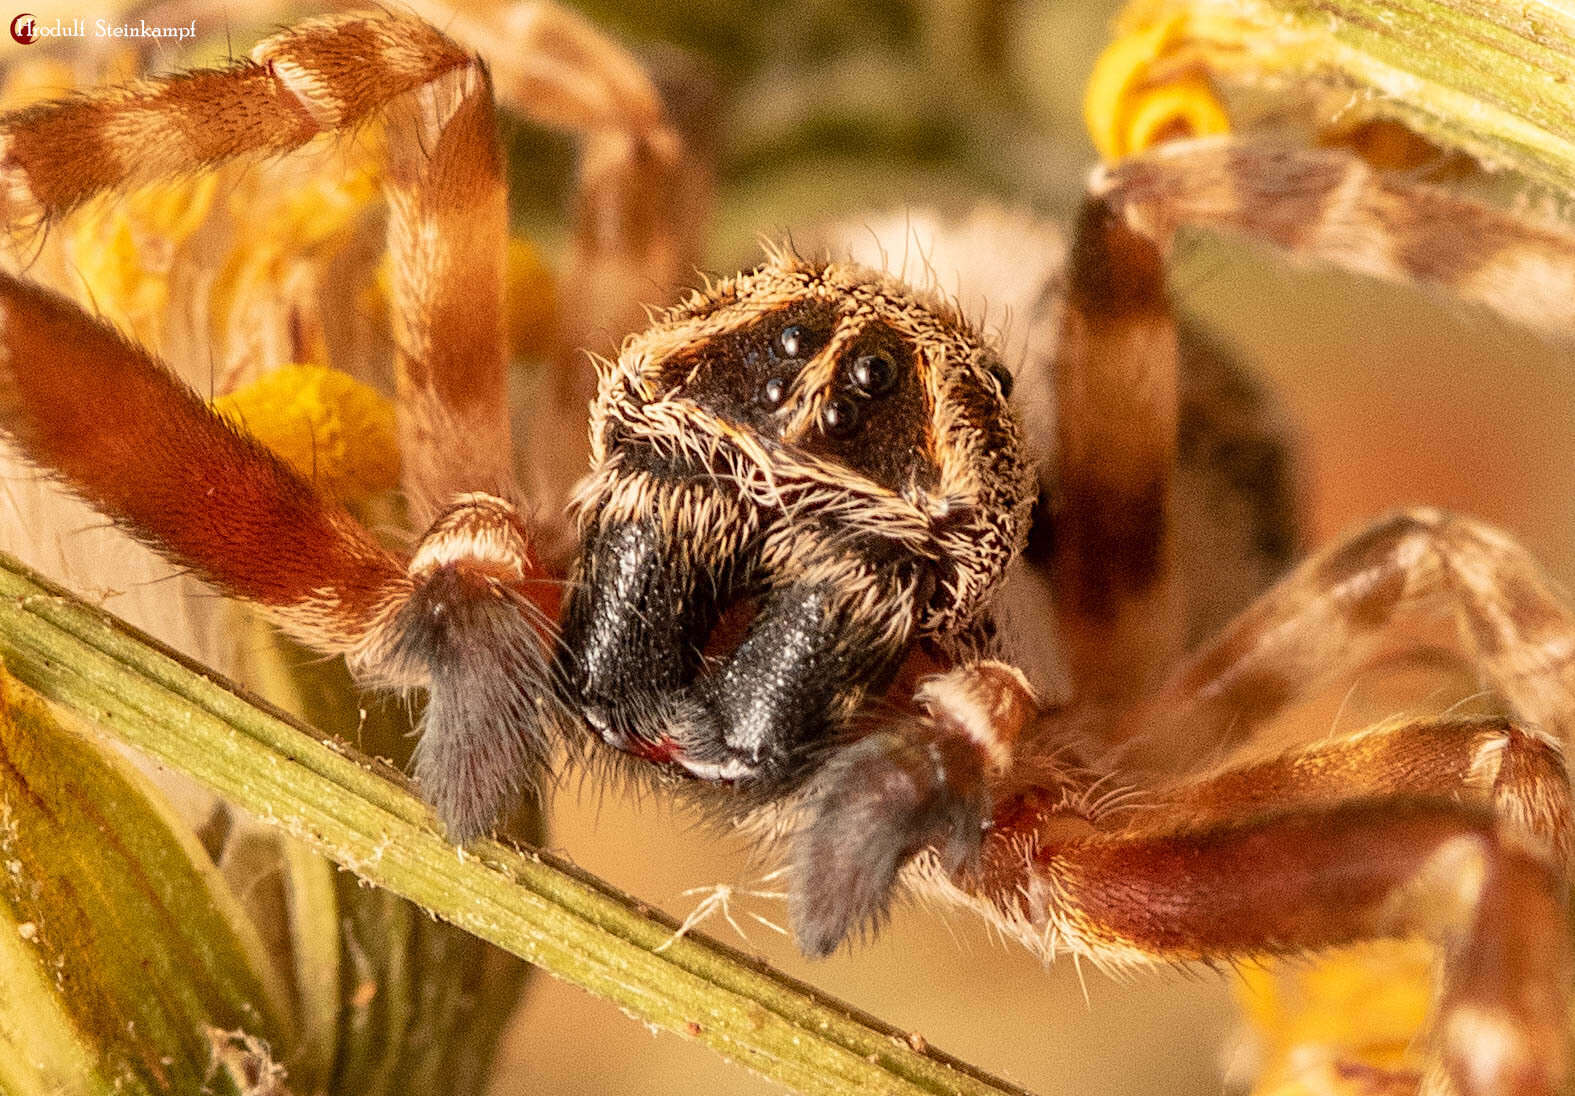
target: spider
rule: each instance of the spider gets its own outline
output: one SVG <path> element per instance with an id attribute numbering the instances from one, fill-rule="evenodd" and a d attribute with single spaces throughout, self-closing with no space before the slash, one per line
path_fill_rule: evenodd
<path id="1" fill-rule="evenodd" d="M 1543 327 L 1569 327 L 1572 305 L 1558 277 L 1571 238 L 1439 191 L 1377 175 L 1348 154 L 1234 141 L 1180 141 L 1095 177 L 1066 259 L 1024 253 L 1035 237 L 998 224 L 984 254 L 1053 275 L 1053 343 L 1010 358 L 947 295 L 874 267 L 772 247 L 759 267 L 692 291 L 590 372 L 570 363 L 538 423 L 571 458 L 583 420 L 563 410 L 589 394 L 589 470 L 575 491 L 573 549 L 561 549 L 561 520 L 514 477 L 500 305 L 505 215 L 491 73 L 474 51 L 413 16 L 377 12 L 313 18 L 273 35 L 233 66 L 141 81 L 0 115 L 0 196 L 9 225 L 45 225 L 91 198 L 383 119 L 403 482 L 419 541 L 398 554 L 111 326 L 20 274 L 0 274 L 0 428 L 28 459 L 175 563 L 262 608 L 291 636 L 348 661 L 366 683 L 427 691 L 417 781 L 456 842 L 484 833 L 524 786 L 544 780 L 557 745 L 607 754 L 787 841 L 795 939 L 816 957 L 879 925 L 897 888 L 912 883 L 979 912 L 1031 948 L 1117 962 L 1237 959 L 1311 951 L 1369 937 L 1425 933 L 1446 946 L 1426 1091 L 1545 1093 L 1563 1083 L 1569 986 L 1564 877 L 1574 842 L 1562 750 L 1575 691 L 1575 616 L 1524 549 L 1478 521 L 1426 509 L 1393 514 L 1284 571 L 1298 537 L 1281 438 L 1225 360 L 1176 321 L 1161 274 L 1180 225 L 1221 224 L 1335 263 L 1455 290 Z M 623 324 L 648 284 L 675 284 L 691 255 L 706 188 L 661 100 L 637 65 L 574 15 L 535 5 L 512 16 L 496 90 L 526 115 L 573 127 L 586 142 L 575 270 L 601 323 Z M 1401 722 L 1226 771 L 1191 772 L 1313 688 L 1440 613 L 1456 625 L 1459 651 L 1504 698 L 1508 716 Z M 1258 457 L 1250 475 L 1211 458 L 1210 441 L 1245 443 Z M 1105 792 L 1113 783 L 1142 785 L 1142 811 Z M 449 32 L 474 43 L 486 29 L 458 19 Z"/>

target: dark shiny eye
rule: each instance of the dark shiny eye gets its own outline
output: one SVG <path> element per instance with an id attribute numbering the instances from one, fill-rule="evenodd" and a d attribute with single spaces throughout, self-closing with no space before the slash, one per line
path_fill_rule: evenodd
<path id="1" fill-rule="evenodd" d="M 779 352 L 787 358 L 800 358 L 808 356 L 812 352 L 816 337 L 815 333 L 803 325 L 793 324 L 783 329 L 779 334 L 777 340 Z"/>
<path id="2" fill-rule="evenodd" d="M 878 396 L 887 393 L 895 386 L 897 378 L 896 369 L 890 359 L 878 354 L 869 354 L 857 357 L 849 370 L 849 378 L 856 389 L 862 394 L 869 396 Z"/>
<path id="3" fill-rule="evenodd" d="M 774 377 L 767 380 L 761 387 L 759 398 L 760 402 L 768 408 L 775 409 L 781 406 L 788 392 L 789 386 L 789 381 L 780 377 Z"/>
<path id="4" fill-rule="evenodd" d="M 856 428 L 858 416 L 858 408 L 854 401 L 845 396 L 838 396 L 829 401 L 822 410 L 820 417 L 821 430 L 829 437 L 846 437 Z"/>
<path id="5" fill-rule="evenodd" d="M 1000 389 L 1003 398 L 1010 397 L 1013 389 L 1014 378 L 1011 372 L 1004 366 L 997 363 L 989 366 L 988 371 Z"/>

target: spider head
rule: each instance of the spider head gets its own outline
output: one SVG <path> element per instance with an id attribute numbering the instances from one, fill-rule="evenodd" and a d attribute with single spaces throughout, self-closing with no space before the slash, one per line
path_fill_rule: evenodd
<path id="1" fill-rule="evenodd" d="M 797 772 L 815 745 L 840 732 L 867 695 L 884 687 L 915 642 L 958 643 L 975 632 L 1025 530 L 1031 490 L 1016 419 L 1009 408 L 1010 375 L 989 343 L 946 301 L 860 267 L 809 263 L 776 253 L 765 265 L 697 293 L 627 344 L 604 372 L 592 415 L 593 470 L 581 490 L 582 547 L 579 571 L 565 614 L 563 659 L 590 725 L 616 746 L 680 764 L 697 776 L 745 780 Z"/>

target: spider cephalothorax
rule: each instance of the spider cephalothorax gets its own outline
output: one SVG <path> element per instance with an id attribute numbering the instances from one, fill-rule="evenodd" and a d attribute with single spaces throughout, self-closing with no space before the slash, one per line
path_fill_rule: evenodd
<path id="1" fill-rule="evenodd" d="M 701 777 L 779 782 L 799 772 L 797 761 L 889 682 L 916 640 L 936 644 L 953 655 L 987 645 L 987 603 L 1025 534 L 1033 487 L 1016 420 L 1006 405 L 1011 379 L 995 352 L 950 303 L 858 266 L 811 264 L 780 252 L 759 268 L 695 294 L 647 332 L 630 338 L 604 375 L 592 414 L 593 472 L 581 489 L 583 548 L 564 623 L 564 658 L 587 719 L 608 741 L 631 752 L 677 762 Z M 747 630 L 726 655 L 707 667 L 705 648 L 725 615 Z"/>

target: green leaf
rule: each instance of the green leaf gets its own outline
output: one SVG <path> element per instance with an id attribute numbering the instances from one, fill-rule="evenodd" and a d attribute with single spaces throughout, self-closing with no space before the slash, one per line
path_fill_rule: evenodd
<path id="1" fill-rule="evenodd" d="M 0 670 L 0 878 L 6 988 L 0 1003 L 0 1037 L 11 1053 L 0 1053 L 0 1088 L 12 1093 L 102 1090 L 187 1094 L 202 1091 L 213 1076 L 214 1030 L 243 1032 L 283 1053 L 292 1042 L 292 1021 L 285 993 L 272 972 L 252 922 L 195 838 L 165 805 L 162 796 L 125 758 L 92 743 L 53 715 L 43 702 Z"/>

